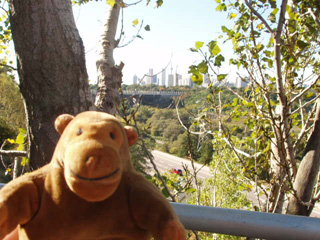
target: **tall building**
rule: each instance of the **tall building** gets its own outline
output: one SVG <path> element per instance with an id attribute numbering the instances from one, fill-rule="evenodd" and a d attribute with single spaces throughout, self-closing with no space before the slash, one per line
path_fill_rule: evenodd
<path id="1" fill-rule="evenodd" d="M 247 86 L 249 84 L 241 79 L 242 78 L 237 77 L 236 79 L 235 86 L 237 88 L 242 88 Z"/>
<path id="2" fill-rule="evenodd" d="M 191 86 L 189 87 L 193 86 L 193 84 L 192 80 L 190 76 L 186 76 L 188 77 L 183 77 L 185 78 L 181 79 L 181 85 L 184 86 Z"/>
<path id="3" fill-rule="evenodd" d="M 163 69 L 162 72 L 161 84 L 159 81 L 159 85 L 164 86 L 166 85 L 166 69 Z"/>
<path id="4" fill-rule="evenodd" d="M 183 84 L 181 82 L 182 78 L 182 75 L 181 75 L 177 73 L 176 72 L 174 82 L 174 86 L 178 86 Z"/>
<path id="5" fill-rule="evenodd" d="M 210 83 L 209 76 L 209 74 L 207 73 L 205 74 L 203 74 L 203 81 L 202 86 L 204 87 L 208 87 Z"/>
<path id="6" fill-rule="evenodd" d="M 154 75 L 152 78 L 152 84 L 154 84 L 158 85 L 158 82 L 157 75 Z"/>
<path id="7" fill-rule="evenodd" d="M 151 85 L 153 82 L 153 69 L 151 68 L 147 74 L 146 83 L 146 85 Z"/>
<path id="8" fill-rule="evenodd" d="M 133 76 L 133 85 L 136 85 L 138 82 L 138 78 L 136 74 Z"/>
<path id="9" fill-rule="evenodd" d="M 174 86 L 174 75 L 172 74 L 168 74 L 168 80 L 167 87 Z"/>

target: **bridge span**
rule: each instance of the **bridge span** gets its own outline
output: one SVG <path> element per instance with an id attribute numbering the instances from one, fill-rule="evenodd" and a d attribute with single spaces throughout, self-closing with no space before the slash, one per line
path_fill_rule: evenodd
<path id="1" fill-rule="evenodd" d="M 123 96 L 128 99 L 131 104 L 133 104 L 139 101 L 140 101 L 140 104 L 145 105 L 147 105 L 155 107 L 165 108 L 174 106 L 176 105 L 172 104 L 174 102 L 174 98 L 176 98 L 183 94 L 185 92 L 179 91 L 123 91 Z"/>
<path id="2" fill-rule="evenodd" d="M 153 96 L 157 96 L 161 95 L 166 96 L 177 97 L 183 94 L 185 92 L 181 91 L 140 91 L 142 90 L 134 91 L 129 91 L 125 90 L 124 92 L 123 90 L 123 94 L 127 96 L 131 96 L 135 95 L 142 96 L 146 95 Z"/>

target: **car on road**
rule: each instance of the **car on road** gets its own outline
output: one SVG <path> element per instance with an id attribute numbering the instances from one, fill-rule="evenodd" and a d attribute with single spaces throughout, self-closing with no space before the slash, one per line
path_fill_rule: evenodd
<path id="1" fill-rule="evenodd" d="M 180 169 L 174 169 L 176 168 L 173 169 L 169 172 L 176 174 L 180 176 L 183 176 L 183 171 Z"/>

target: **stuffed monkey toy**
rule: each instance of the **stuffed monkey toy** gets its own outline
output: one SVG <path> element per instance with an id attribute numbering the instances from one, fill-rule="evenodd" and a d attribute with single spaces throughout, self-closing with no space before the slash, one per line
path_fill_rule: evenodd
<path id="1" fill-rule="evenodd" d="M 55 128 L 61 135 L 50 163 L 34 172 L 24 175 L 8 183 L 0 192 L 0 240 L 18 225 L 20 240 L 145 240 L 153 237 L 157 240 L 185 240 L 185 231 L 177 216 L 171 206 L 156 187 L 142 176 L 134 171 L 129 154 L 129 147 L 137 141 L 138 136 L 134 128 L 127 126 L 123 127 L 117 118 L 105 113 L 89 111 L 81 113 L 75 117 L 68 114 L 62 114 L 55 120 Z"/>

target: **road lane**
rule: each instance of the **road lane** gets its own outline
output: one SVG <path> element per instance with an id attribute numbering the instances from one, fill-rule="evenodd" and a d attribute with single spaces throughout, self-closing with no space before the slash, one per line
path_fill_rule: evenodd
<path id="1" fill-rule="evenodd" d="M 191 161 L 168 154 L 157 150 L 152 150 L 152 154 L 154 157 L 154 161 L 158 167 L 159 171 L 166 172 L 164 171 L 169 171 L 174 168 L 177 169 L 182 169 L 183 171 L 183 166 L 187 166 L 190 172 L 192 173 L 193 171 Z M 196 170 L 199 170 L 198 174 L 199 178 L 204 179 L 213 177 L 208 166 L 203 166 L 200 164 L 194 162 L 194 167 L 195 165 Z"/>
<path id="2" fill-rule="evenodd" d="M 177 169 L 183 169 L 183 165 L 186 165 L 191 173 L 192 171 L 192 166 L 190 161 L 186 159 L 180 158 L 167 153 L 156 150 L 152 150 L 152 155 L 154 156 L 154 160 L 160 172 L 164 172 L 169 171 L 174 168 Z M 212 177 L 209 167 L 205 166 L 204 167 L 200 164 L 194 162 L 194 167 L 195 165 L 196 169 L 201 169 L 198 173 L 199 178 L 203 180 Z M 313 211 L 311 215 L 311 217 L 315 217 L 320 218 L 320 209 L 319 204 L 316 204 L 316 206 Z M 248 195 L 249 200 L 253 201 L 256 205 L 257 203 L 256 194 L 252 193 L 254 192 L 249 192 Z M 150 165 L 152 168 L 151 164 Z"/>

